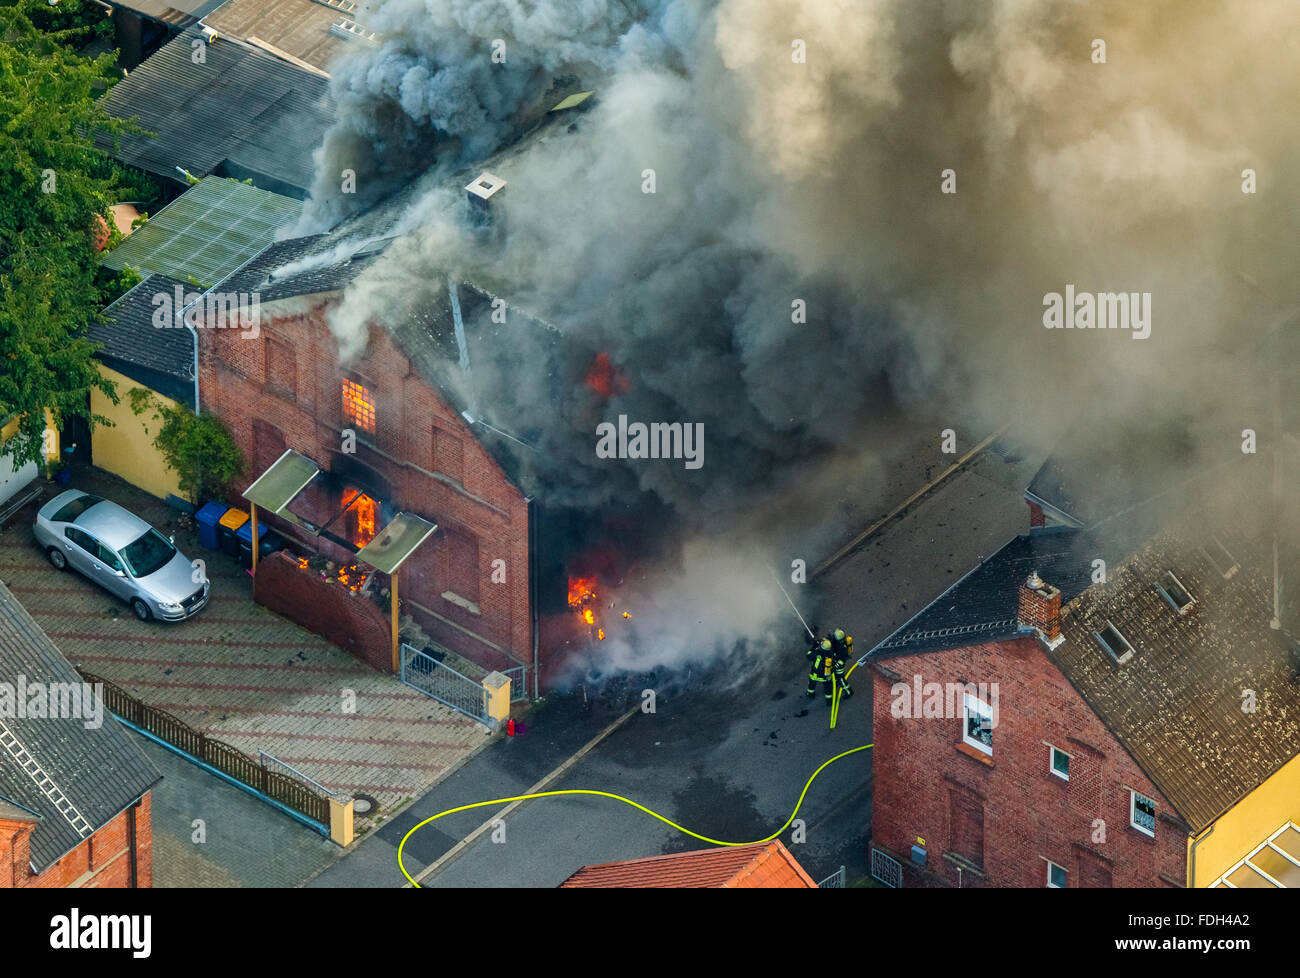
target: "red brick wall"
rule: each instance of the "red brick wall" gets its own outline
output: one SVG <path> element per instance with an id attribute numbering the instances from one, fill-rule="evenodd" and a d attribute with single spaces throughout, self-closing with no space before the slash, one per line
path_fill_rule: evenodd
<path id="1" fill-rule="evenodd" d="M 147 792 L 138 808 L 129 808 L 121 813 L 40 875 L 32 876 L 30 870 L 30 836 L 35 823 L 0 820 L 0 888 L 21 887 L 65 888 L 73 885 L 97 888 L 124 888 L 130 885 L 131 869 L 128 827 L 134 817 L 136 828 L 136 887 L 152 888 L 151 798 Z"/>
<path id="2" fill-rule="evenodd" d="M 454 409 L 415 371 L 384 330 L 373 327 L 365 358 L 341 371 L 337 361 L 337 346 L 325 322 L 325 303 L 305 313 L 286 314 L 262 307 L 261 338 L 245 338 L 236 330 L 200 329 L 200 380 L 202 407 L 223 419 L 251 465 L 234 489 L 239 493 L 260 473 L 251 469 L 256 420 L 276 426 L 288 447 L 307 455 L 328 471 L 342 455 L 342 376 L 364 384 L 375 398 L 376 432 L 369 436 L 358 430 L 356 460 L 372 469 L 392 486 L 391 511 L 405 510 L 428 519 L 450 533 L 437 533 L 402 567 L 399 588 L 405 614 L 411 614 L 436 641 L 493 669 L 532 661 L 532 635 L 529 597 L 528 508 L 524 498 Z M 478 595 L 461 595 L 477 604 L 477 612 L 442 595 L 454 591 L 446 554 L 458 539 L 457 554 L 473 553 L 466 540 L 477 544 L 478 566 L 467 570 L 478 582 Z M 283 520 L 267 521 L 278 531 L 307 548 L 344 560 L 346 551 L 297 530 Z M 271 358 L 278 385 L 293 377 L 297 387 L 292 397 L 267 381 L 267 344 L 276 343 Z M 492 583 L 493 561 L 505 561 L 505 583 Z M 286 350 L 293 350 L 297 361 L 291 365 L 282 360 Z M 439 463 L 454 471 L 435 475 Z"/>
<path id="3" fill-rule="evenodd" d="M 1031 528 L 1046 526 L 1045 514 L 1041 506 L 1035 503 L 1026 500 L 1030 514 L 1029 524 Z"/>
<path id="4" fill-rule="evenodd" d="M 254 599 L 276 613 L 294 620 L 302 618 L 304 608 L 309 611 L 312 630 L 381 671 L 391 672 L 391 629 L 389 616 L 369 599 L 358 596 L 340 585 L 327 583 L 309 571 L 299 569 L 296 562 L 282 553 L 276 553 L 260 561 L 254 583 Z"/>
<path id="5" fill-rule="evenodd" d="M 1079 886 L 1080 875 L 1096 883 L 1108 868 L 1115 887 L 1168 886 L 1161 873 L 1182 884 L 1185 879 L 1187 829 L 1164 819 L 1174 811 L 1042 650 L 1037 638 L 1024 638 L 954 650 L 877 660 L 873 667 L 874 759 L 873 843 L 905 863 L 908 885 L 957 885 L 957 863 L 943 854 L 971 846 L 952 836 L 971 833 L 971 821 L 983 810 L 983 877 L 963 868 L 962 886 L 1045 887 L 1047 858 L 1067 871 L 1067 886 Z M 962 742 L 960 704 L 956 718 L 904 719 L 893 716 L 891 688 L 897 680 L 912 685 L 916 673 L 926 682 L 999 683 L 998 713 L 990 759 Z M 1129 787 L 1156 801 L 1157 821 L 1154 839 L 1129 826 Z M 1069 782 L 1049 773 L 1049 743 L 1071 755 Z M 910 851 L 918 836 L 926 840 L 928 879 L 910 870 Z M 1104 821 L 1105 841 L 1095 840 L 1095 818 Z"/>

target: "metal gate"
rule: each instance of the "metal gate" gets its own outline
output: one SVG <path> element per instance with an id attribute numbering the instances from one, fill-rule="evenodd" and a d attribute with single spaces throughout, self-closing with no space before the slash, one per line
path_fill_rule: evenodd
<path id="1" fill-rule="evenodd" d="M 871 849 L 871 875 L 886 886 L 892 888 L 901 888 L 902 880 L 902 867 L 899 862 L 876 848 Z"/>
<path id="2" fill-rule="evenodd" d="M 841 866 L 838 871 L 817 884 L 818 888 L 845 888 L 846 870 L 844 866 Z"/>
<path id="3" fill-rule="evenodd" d="M 503 670 L 503 674 L 511 680 L 511 703 L 526 701 L 530 699 L 527 688 L 527 666 L 522 665 Z"/>
<path id="4" fill-rule="evenodd" d="M 486 693 L 482 685 L 441 662 L 403 642 L 401 649 L 401 682 L 482 723 L 487 724 Z"/>

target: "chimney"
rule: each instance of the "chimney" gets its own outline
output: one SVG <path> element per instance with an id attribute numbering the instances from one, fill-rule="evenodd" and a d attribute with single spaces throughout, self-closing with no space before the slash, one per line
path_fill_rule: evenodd
<path id="1" fill-rule="evenodd" d="M 1019 587 L 1018 622 L 1022 629 L 1034 630 L 1050 649 L 1055 648 L 1065 640 L 1060 631 L 1060 612 L 1061 598 L 1059 590 L 1045 583 L 1035 569 Z"/>
<path id="2" fill-rule="evenodd" d="M 484 171 L 465 187 L 467 194 L 469 220 L 471 225 L 482 227 L 492 224 L 493 197 L 503 189 L 507 182 L 488 171 Z"/>

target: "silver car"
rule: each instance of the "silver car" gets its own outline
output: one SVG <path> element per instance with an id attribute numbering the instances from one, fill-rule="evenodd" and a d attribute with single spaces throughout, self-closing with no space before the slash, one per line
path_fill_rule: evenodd
<path id="1" fill-rule="evenodd" d="M 139 619 L 183 620 L 200 611 L 210 598 L 210 583 L 169 539 L 141 519 L 115 503 L 77 490 L 63 491 L 38 510 L 33 533 L 55 568 L 62 570 L 71 567 L 127 602 Z"/>

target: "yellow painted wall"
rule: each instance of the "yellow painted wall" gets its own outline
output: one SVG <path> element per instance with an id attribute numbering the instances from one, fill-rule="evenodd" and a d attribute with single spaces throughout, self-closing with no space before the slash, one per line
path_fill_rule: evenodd
<path id="1" fill-rule="evenodd" d="M 103 393 L 91 388 L 91 412 L 114 421 L 114 427 L 96 426 L 92 434 L 93 465 L 119 476 L 159 498 L 164 498 L 170 494 L 181 495 L 175 472 L 168 468 L 153 442 L 159 424 L 147 413 L 137 417 L 131 410 L 129 392 L 142 386 L 129 378 L 100 364 L 100 373 L 116 384 L 120 403 L 113 405 Z M 173 400 L 155 393 L 155 397 L 168 406 L 176 405 Z"/>
<path id="2" fill-rule="evenodd" d="M 1297 755 L 1236 805 L 1219 818 L 1210 834 L 1201 836 L 1202 841 L 1196 847 L 1195 879 L 1192 886 L 1207 887 L 1288 821 L 1300 822 L 1300 755 Z M 1193 839 L 1188 845 L 1196 845 Z"/>
<path id="3" fill-rule="evenodd" d="M 60 454 L 60 441 L 58 431 L 53 422 L 53 417 L 49 409 L 45 409 L 46 430 L 53 433 L 47 442 L 45 456 L 48 461 L 58 461 Z M 18 432 L 21 419 L 17 414 L 9 418 L 0 429 L 0 445 L 6 442 Z"/>

